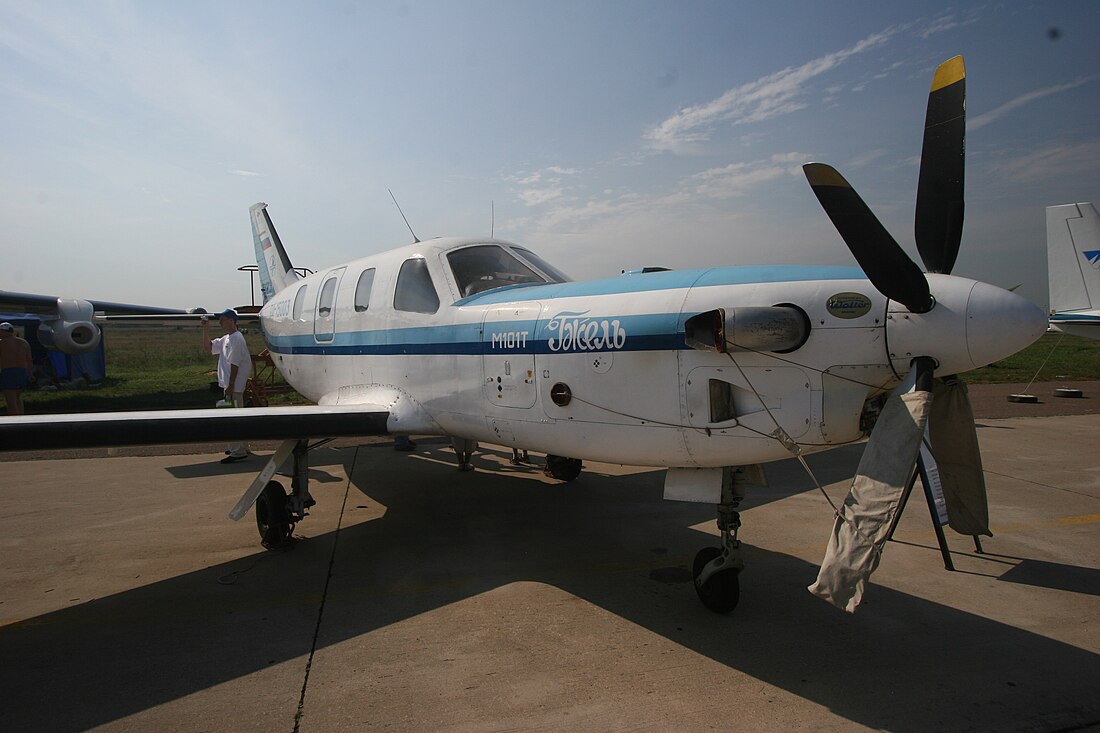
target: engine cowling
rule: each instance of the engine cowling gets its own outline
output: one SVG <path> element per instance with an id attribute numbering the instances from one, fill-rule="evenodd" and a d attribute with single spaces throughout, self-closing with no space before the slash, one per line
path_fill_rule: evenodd
<path id="1" fill-rule="evenodd" d="M 40 343 L 47 348 L 70 354 L 83 354 L 94 350 L 99 345 L 101 338 L 101 330 L 93 323 L 94 309 L 91 303 L 81 300 L 58 299 L 57 318 L 43 321 L 39 326 L 37 336 Z"/>

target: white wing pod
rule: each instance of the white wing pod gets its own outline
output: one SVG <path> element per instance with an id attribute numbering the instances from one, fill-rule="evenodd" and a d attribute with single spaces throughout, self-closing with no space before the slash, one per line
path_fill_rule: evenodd
<path id="1" fill-rule="evenodd" d="M 83 354 L 94 350 L 99 345 L 101 338 L 101 331 L 92 321 L 94 317 L 94 309 L 91 303 L 81 300 L 58 299 L 57 318 L 43 321 L 37 332 L 37 337 L 40 343 L 47 348 L 70 354 Z"/>

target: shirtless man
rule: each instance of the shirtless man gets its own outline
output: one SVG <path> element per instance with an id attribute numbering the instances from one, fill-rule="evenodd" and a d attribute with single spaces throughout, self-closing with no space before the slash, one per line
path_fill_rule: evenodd
<path id="1" fill-rule="evenodd" d="M 24 408 L 21 391 L 28 386 L 32 367 L 30 344 L 15 334 L 13 324 L 4 321 L 0 325 L 0 388 L 3 392 L 7 409 L 7 415 L 24 415 Z"/>

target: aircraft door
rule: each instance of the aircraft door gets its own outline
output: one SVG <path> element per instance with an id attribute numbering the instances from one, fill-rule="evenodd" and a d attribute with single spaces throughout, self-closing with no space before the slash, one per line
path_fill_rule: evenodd
<path id="1" fill-rule="evenodd" d="M 530 408 L 534 406 L 537 394 L 535 367 L 535 337 L 538 318 L 541 311 L 541 303 L 526 303 L 489 309 L 485 314 L 481 331 L 483 351 L 483 394 L 488 401 L 495 405 L 512 408 Z"/>
<path id="2" fill-rule="evenodd" d="M 336 299 L 339 289 L 339 283 L 346 268 L 339 268 L 326 275 L 322 282 L 315 312 L 314 327 L 315 342 L 324 343 L 332 342 L 334 338 L 336 319 Z"/>

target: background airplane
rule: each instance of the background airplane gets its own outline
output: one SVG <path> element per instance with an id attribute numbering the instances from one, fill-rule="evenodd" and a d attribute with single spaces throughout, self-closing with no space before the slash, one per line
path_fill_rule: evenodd
<path id="1" fill-rule="evenodd" d="M 651 272 L 577 283 L 525 247 L 494 239 L 449 237 L 427 241 L 298 276 L 262 202 L 250 208 L 254 245 L 265 301 L 259 317 L 269 349 L 286 381 L 317 405 L 271 409 L 207 410 L 34 417 L 0 420 L 0 437 L 6 450 L 243 438 L 286 439 L 229 515 L 239 519 L 253 503 L 264 543 L 280 544 L 313 503 L 307 487 L 309 438 L 389 432 L 449 435 L 463 469 L 480 441 L 546 452 L 548 471 L 565 480 L 576 476 L 584 459 L 667 468 L 665 498 L 716 504 L 722 545 L 701 549 L 692 568 L 698 595 L 712 611 L 731 611 L 739 599 L 739 505 L 747 486 L 763 479 L 759 464 L 872 438 L 848 501 L 838 512 L 829 554 L 815 592 L 852 611 L 881 552 L 886 526 L 912 470 L 927 427 L 940 466 L 952 527 L 967 534 L 987 533 L 984 487 L 966 388 L 953 376 L 1010 355 L 1034 341 L 1047 325 L 1041 309 L 1007 290 L 950 274 L 962 239 L 965 72 L 960 56 L 939 67 L 930 92 L 917 201 L 917 243 L 927 274 L 907 256 L 842 176 L 826 164 L 807 164 L 806 175 L 815 194 L 862 268 L 758 266 Z M 293 456 L 291 496 L 272 476 Z"/>
<path id="2" fill-rule="evenodd" d="M 1091 202 L 1050 206 L 1046 208 L 1050 321 L 1051 329 L 1087 338 L 1100 339 L 1100 216 Z"/>
<path id="3" fill-rule="evenodd" d="M 94 350 L 101 342 L 101 332 L 95 321 L 97 315 L 143 315 L 161 317 L 186 315 L 190 311 L 95 300 L 70 299 L 47 295 L 0 291 L 0 312 L 26 313 L 39 317 L 41 321 L 37 329 L 37 339 L 47 348 L 70 354 L 82 354 Z"/>

